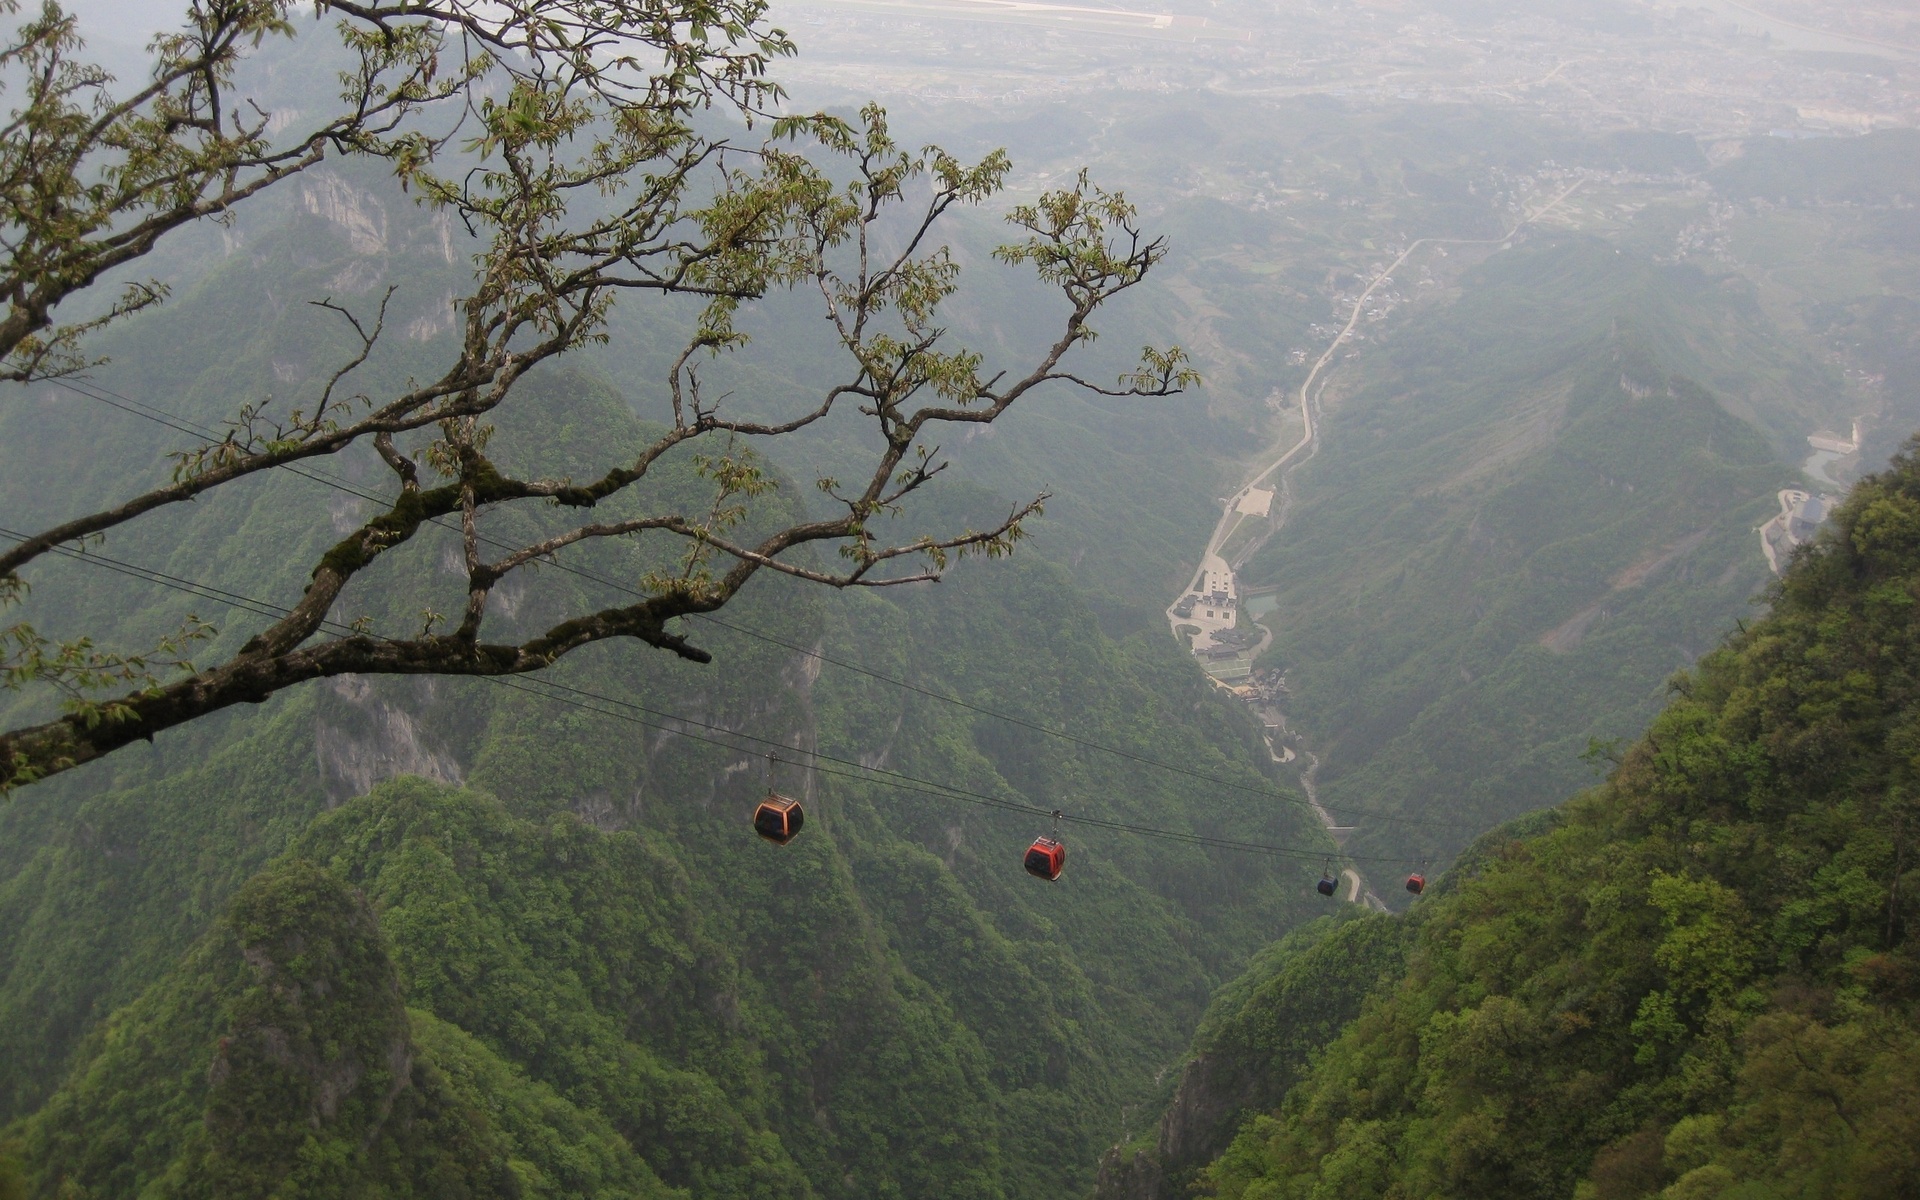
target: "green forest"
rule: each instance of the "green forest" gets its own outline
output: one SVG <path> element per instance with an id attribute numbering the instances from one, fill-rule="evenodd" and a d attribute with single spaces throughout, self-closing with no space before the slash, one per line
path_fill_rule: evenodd
<path id="1" fill-rule="evenodd" d="M 746 819 L 767 782 L 762 754 L 685 738 L 633 709 L 581 710 L 560 693 L 396 681 L 299 693 L 238 716 L 193 748 L 165 744 L 119 762 L 110 787 L 53 781 L 22 793 L 6 809 L 6 1103 L 33 1195 L 74 1183 L 101 1195 L 215 1185 L 214 1104 L 237 1104 L 226 1144 L 263 1157 L 234 1167 L 319 1195 L 426 1186 L 438 1169 L 416 1157 L 457 1137 L 473 1144 L 474 1188 L 538 1194 L 1053 1195 L 1087 1177 L 1120 1105 L 1143 1092 L 1240 959 L 1305 913 L 1312 862 L 1174 849 L 1119 832 L 1077 841 L 1072 885 L 1050 890 L 1018 873 L 1018 851 L 1045 823 L 875 780 L 774 768 L 812 812 L 805 838 L 779 849 L 753 838 Z M 561 671 L 563 685 L 721 728 L 747 728 L 800 761 L 808 751 L 999 796 L 1267 844 L 1315 838 L 1303 805 L 1265 806 L 1251 729 L 1156 639 L 1111 640 L 1045 562 L 1018 562 L 905 601 L 774 588 L 727 619 L 864 670 L 890 673 L 1037 725 L 1065 720 L 1099 740 L 1243 781 L 1247 789 L 1195 810 L 1187 780 L 1086 749 L 1062 756 L 1030 729 L 892 688 L 765 640 L 713 630 L 726 672 L 608 653 Z M 217 1099 L 208 1089 L 226 1047 L 245 1043 L 260 1069 L 274 1103 Z M 566 409 L 575 451 L 620 437 L 634 420 L 604 394 Z M 394 756 L 451 782 L 393 781 L 359 796 L 357 762 Z M 252 1117 L 325 1112 L 319 1131 L 275 1143 Z M 292 1060 L 279 1053 L 292 1019 L 316 1030 Z M 388 1107 L 417 1084 L 424 1109 Z M 373 1159 L 352 1148 L 396 1138 Z"/>
<path id="2" fill-rule="evenodd" d="M 1596 788 L 1522 827 L 1489 833 L 1403 921 L 1392 954 L 1341 956 L 1358 968 L 1334 985 L 1367 992 L 1353 1021 L 1309 1051 L 1282 1043 L 1268 1078 L 1298 1077 L 1282 1102 L 1253 1117 L 1200 1173 L 1207 1194 L 1236 1198 L 1334 1196 L 1895 1197 L 1920 1188 L 1916 1135 L 1913 801 L 1913 600 L 1920 581 L 1920 447 L 1911 447 L 1885 473 L 1867 478 L 1768 595 L 1769 611 L 1669 682 L 1669 702 Z M 1335 927 L 1223 993 L 1213 1029 L 1247 1026 L 1264 1047 L 1296 1026 L 1284 999 L 1290 972 L 1310 972 L 1321 946 L 1350 933 Z"/>

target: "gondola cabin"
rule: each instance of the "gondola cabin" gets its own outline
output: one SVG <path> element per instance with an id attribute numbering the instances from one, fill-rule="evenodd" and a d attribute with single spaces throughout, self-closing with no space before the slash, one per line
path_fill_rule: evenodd
<path id="1" fill-rule="evenodd" d="M 1409 876 L 1405 884 L 1406 890 L 1413 894 L 1418 895 L 1422 893 L 1426 882 L 1423 875 L 1417 873 Z"/>
<path id="2" fill-rule="evenodd" d="M 760 803 L 753 814 L 753 825 L 756 832 L 762 837 L 778 845 L 784 845 L 799 833 L 804 823 L 804 813 L 799 802 L 770 791 L 767 798 Z"/>
<path id="3" fill-rule="evenodd" d="M 1050 882 L 1057 881 L 1063 870 L 1065 858 L 1065 844 L 1051 837 L 1043 836 L 1034 841 L 1025 853 L 1023 868 L 1030 874 Z"/>
<path id="4" fill-rule="evenodd" d="M 1330 876 L 1323 876 L 1316 885 L 1316 889 L 1320 895 L 1330 897 L 1335 894 L 1336 880 Z"/>

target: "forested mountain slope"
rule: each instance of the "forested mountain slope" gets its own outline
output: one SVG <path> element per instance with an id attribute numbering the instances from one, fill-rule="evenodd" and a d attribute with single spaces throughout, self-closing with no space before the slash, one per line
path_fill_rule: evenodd
<path id="1" fill-rule="evenodd" d="M 1098 1156 L 1174 1084 L 1167 1071 L 1201 1027 L 1172 1122 L 1111 1162 L 1110 1182 L 1183 1188 L 1231 1138 L 1240 1117 L 1326 1083 L 1309 1058 L 1355 1018 L 1382 973 L 1429 969 L 1442 920 L 1348 916 L 1283 941 L 1213 999 L 1259 948 L 1329 907 L 1310 888 L 1331 845 L 1274 770 L 1245 711 L 1214 694 L 1158 621 L 1246 454 L 1297 427 L 1299 364 L 1354 285 L 1410 232 L 1482 238 L 1505 229 L 1521 172 L 1549 155 L 1596 172 L 1700 169 L 1689 138 L 1578 137 L 1463 106 L 1357 111 L 1318 97 L 1248 114 L 1241 101 L 1152 97 L 1086 120 L 1035 169 L 1131 165 L 1177 254 L 1103 330 L 1105 350 L 1178 338 L 1204 359 L 1211 389 L 1180 402 L 1048 396 L 956 447 L 937 518 L 991 520 L 1042 489 L 1059 493 L 1023 555 L 906 592 L 827 595 L 763 577 L 715 622 L 686 622 L 714 667 L 609 646 L 576 656 L 531 690 L 455 681 L 334 681 L 175 731 L 11 798 L 0 819 L 0 1164 L 36 1195 L 218 1192 L 543 1194 L 1047 1197 L 1085 1193 Z M 1359 853 L 1449 854 L 1499 817 L 1558 799 L 1584 779 L 1587 736 L 1631 735 L 1660 705 L 1656 683 L 1727 629 L 1765 570 L 1752 538 L 1801 434 L 1745 418 L 1836 411 L 1831 367 L 1784 346 L 1738 281 L 1660 262 L 1686 212 L 1650 213 L 1625 234 L 1533 233 L 1442 266 L 1419 305 L 1381 327 L 1327 395 L 1327 438 L 1296 496 L 1295 521 L 1251 570 L 1286 590 L 1271 663 L 1293 670 L 1299 722 L 1326 752 L 1329 798 L 1394 819 L 1362 825 Z M 281 413 L 355 349 L 318 296 L 365 310 L 395 283 L 388 335 L 354 380 L 373 394 L 400 385 L 452 337 L 461 236 L 376 178 L 331 165 L 226 224 L 185 233 L 163 257 L 174 298 L 101 338 L 113 360 L 77 390 L 40 384 L 0 410 L 0 503 L 10 524 L 35 527 L 165 478 L 175 450 L 271 391 Z M 196 611 L 231 649 L 260 625 L 240 596 L 286 602 L 317 555 L 371 511 L 355 493 L 390 483 L 371 456 L 343 456 L 334 477 L 265 476 L 132 526 L 94 551 L 230 593 L 224 601 L 64 560 L 36 573 L 29 614 L 47 633 L 144 647 Z M 525 471 L 574 476 L 645 437 L 689 311 L 670 308 L 619 324 L 575 369 L 529 376 L 501 431 Z M 462 602 L 457 540 L 437 530 L 373 571 L 332 617 L 406 631 Z M 810 392 L 827 371 L 806 319 L 770 300 L 753 310 L 756 345 L 707 377 L 742 414 Z M 498 597 L 509 630 L 602 604 L 667 559 L 649 544 L 573 553 Z M 1071 826 L 1068 877 L 1052 889 L 1019 873 L 1017 853 L 1046 821 L 974 803 L 982 798 L 1289 848 L 1268 859 Z M 959 331 L 1010 359 L 1038 334 L 1034 293 L 992 280 L 986 250 L 1005 233 L 984 213 L 955 244 L 972 289 L 952 310 Z M 831 422 L 780 459 L 771 519 L 800 514 L 812 480 L 860 450 Z M 752 839 L 745 820 L 779 746 L 774 782 L 807 802 L 808 830 L 785 850 Z M 1255 1195 L 1291 1168 L 1260 1128 L 1211 1177 Z M 1652 1124 L 1683 1110 L 1656 1094 L 1595 1136 L 1644 1167 Z M 1695 1029 L 1731 1028 L 1703 997 L 1674 990 L 1672 1059 Z M 700 486 L 690 464 L 663 462 L 651 486 L 668 495 Z M 1517 907 L 1553 929 L 1552 888 L 1536 881 Z M 1350 1157 L 1340 1123 L 1299 1127 Z M 1225 163 L 1237 197 L 1195 188 Z M 1381 1137 L 1441 1128 L 1416 1112 Z M 1641 957 L 1665 935 L 1640 912 Z M 1143 766 L 1168 761 L 1228 786 Z"/>
<path id="2" fill-rule="evenodd" d="M 1735 348 L 1752 346 L 1755 371 L 1770 352 L 1734 293 L 1687 269 L 1664 267 L 1598 239 L 1558 236 L 1500 253 L 1468 273 L 1459 300 L 1414 316 L 1369 354 L 1373 366 L 1329 388 L 1322 449 L 1295 477 L 1300 500 L 1285 530 L 1246 569 L 1247 584 L 1278 587 L 1271 660 L 1289 669 L 1293 715 L 1327 764 L 1319 779 L 1328 804 L 1386 816 L 1355 818 L 1354 852 L 1445 860 L 1485 829 L 1568 794 L 1591 779 L 1579 758 L 1589 742 L 1635 735 L 1659 706 L 1658 679 L 1689 664 L 1726 631 L 1769 576 L 1753 529 L 1778 511 L 1776 492 L 1796 479 L 1757 429 L 1699 383 Z"/>
<path id="3" fill-rule="evenodd" d="M 1111 639 L 1057 566 L 1023 556 L 889 594 L 829 593 L 769 577 L 688 635 L 717 656 L 709 668 L 623 645 L 578 654 L 520 689 L 475 681 L 346 679 L 311 686 L 172 732 L 11 796 L 0 817 L 0 1148 L 37 1195 L 193 1194 L 283 1185 L 287 1194 L 408 1193 L 457 1178 L 475 1194 L 762 1196 L 1051 1196 L 1083 1190 L 1126 1105 L 1142 1103 L 1217 988 L 1262 944 L 1304 918 L 1324 842 L 1299 798 L 1274 781 L 1246 714 L 1217 698 L 1164 638 Z M 112 335 L 93 396 L 45 384 L 0 412 L 0 479 L 10 523 L 49 522 L 167 476 L 170 450 L 195 438 L 106 401 L 211 426 L 271 385 L 296 396 L 338 362 L 311 294 L 361 302 L 396 281 L 392 337 L 366 366 L 368 385 L 399 381 L 446 336 L 442 273 L 457 269 L 446 230 L 337 173 L 201 243 L 208 259 L 172 302 Z M 316 556 L 371 509 L 353 492 L 384 486 L 372 461 L 346 455 L 319 479 L 276 473 L 150 518 L 92 548 L 96 556 L 221 590 L 196 594 L 74 560 L 38 569 L 25 614 L 48 633 L 143 647 L 194 611 L 235 646 L 267 619 L 242 599 L 285 603 Z M 529 378 L 497 422 L 516 469 L 566 477 L 644 442 L 650 378 L 552 370 Z M 369 574 L 333 618 L 402 630 L 461 603 L 457 530 L 433 530 Z M 503 628 L 537 629 L 674 560 L 644 541 L 576 553 L 503 596 Z M 1110 831 L 1069 832 L 1068 877 L 1053 888 L 1022 873 L 1018 854 L 1047 823 L 991 801 L 1301 848 L 1305 859 L 1245 856 Z M 772 782 L 808 804 L 807 830 L 784 849 L 754 838 L 747 816 L 768 785 L 766 751 L 781 750 Z M 1230 782 L 1202 797 L 1189 777 L 1037 732 L 1044 726 Z M 940 517 L 963 523 L 1010 502 L 964 483 L 944 489 Z M 661 463 L 653 497 L 703 486 L 689 463 Z M 801 490 L 785 475 L 768 519 L 797 512 Z M 537 512 L 498 536 L 539 534 Z"/>
<path id="4" fill-rule="evenodd" d="M 1671 683 L 1671 700 L 1603 785 L 1560 808 L 1545 832 L 1497 834 L 1407 915 L 1407 966 L 1376 988 L 1358 1017 L 1321 1050 L 1275 1112 L 1254 1118 L 1204 1175 L 1204 1193 L 1243 1200 L 1343 1196 L 1662 1198 L 1897 1197 L 1920 1191 L 1920 958 L 1913 939 L 1920 906 L 1914 791 L 1920 741 L 1920 443 L 1911 443 L 1888 471 L 1860 483 L 1816 544 L 1800 553 L 1770 597 L 1772 608 Z M 1370 984 L 1376 964 L 1364 961 L 1356 984 Z M 1234 1019 L 1262 1020 L 1252 1001 Z"/>
<path id="5" fill-rule="evenodd" d="M 1037 420 L 1015 413 L 986 454 L 959 449 L 961 467 L 1009 491 L 1061 484 L 1038 543 L 1099 593 L 1099 612 L 1164 605 L 1190 577 L 1219 501 L 1300 437 L 1299 386 L 1369 280 L 1388 274 L 1317 383 L 1320 440 L 1274 502 L 1286 525 L 1240 570 L 1243 589 L 1274 588 L 1271 643 L 1256 666 L 1287 673 L 1286 716 L 1319 763 L 1322 794 L 1355 823 L 1354 853 L 1443 862 L 1484 830 L 1590 783 L 1587 743 L 1633 737 L 1662 704 L 1660 683 L 1730 631 L 1771 576 L 1754 528 L 1778 513 L 1781 488 L 1839 489 L 1798 472 L 1810 432 L 1863 426 L 1865 466 L 1882 461 L 1916 418 L 1899 366 L 1917 344 L 1901 298 L 1914 290 L 1912 139 L 1900 131 L 1826 141 L 1717 144 L 1714 167 L 1691 137 L 1593 133 L 1479 108 L 1181 96 L 1167 101 L 1119 98 L 1087 124 L 1070 105 L 954 134 L 1004 140 L 1050 168 L 1078 155 L 1122 182 L 1175 236 L 1138 337 L 1179 338 L 1206 368 L 1208 387 L 1176 405 L 1066 403 Z M 1507 242 L 1492 239 L 1572 187 L 1565 200 Z M 1386 272 L 1414 236 L 1466 240 L 1430 242 Z M 1149 463 L 1138 452 L 1155 438 L 1167 448 Z M 1214 475 L 1195 469 L 1196 446 L 1216 464 Z"/>
<path id="6" fill-rule="evenodd" d="M 1191 1194 L 1198 1175 L 1227 1147 L 1246 1119 L 1276 1107 L 1301 1075 L 1311 1057 L 1353 1020 L 1382 976 L 1403 968 L 1409 923 L 1359 906 L 1348 906 L 1294 932 L 1263 950 L 1244 974 L 1217 992 L 1197 1031 L 1191 1051 L 1157 1125 L 1103 1156 L 1095 1200 L 1176 1200 Z"/>
<path id="7" fill-rule="evenodd" d="M 1313 838 L 1304 809 L 1261 800 L 1249 729 L 1196 683 L 1170 646 L 1110 643 L 1049 567 L 1022 564 L 901 600 L 849 598 L 843 612 L 803 593 L 743 607 L 736 619 L 1036 723 L 1057 723 L 1250 785 L 1197 806 L 1188 782 L 942 704 L 753 640 L 712 631 L 722 671 L 612 653 L 561 672 L 564 684 L 675 716 L 641 726 L 516 691 L 452 683 L 314 688 L 114 765 L 118 778 L 82 778 L 22 794 L 6 812 L 4 983 L 7 1100 L 35 1186 L 95 1180 L 79 1147 L 145 1139 L 136 1178 L 187 1170 L 221 1038 L 240 1038 L 249 991 L 221 976 L 231 889 L 288 852 L 360 890 L 378 922 L 425 1061 L 492 1105 L 494 1082 L 534 1085 L 510 1158 L 577 1128 L 613 1130 L 609 1180 L 631 1156 L 691 1195 L 819 1194 L 876 1194 L 1049 1195 L 1082 1186 L 1118 1112 L 1184 1040 L 1213 986 L 1305 905 L 1309 864 L 1187 850 L 1118 834 L 1073 837 L 1068 882 L 1052 889 L 1020 873 L 1017 854 L 1038 823 L 888 782 L 777 768 L 776 782 L 806 799 L 812 817 L 801 839 L 779 850 L 752 837 L 745 818 L 765 779 L 757 745 L 714 747 L 667 733 L 696 721 L 809 751 L 996 796 L 1155 825 L 1292 844 Z M 462 781 L 474 790 L 388 785 L 342 804 L 368 781 L 400 770 Z M 146 1079 L 160 1091 L 99 1092 L 93 1079 Z M 103 1035 L 98 1022 L 127 1001 L 137 1002 Z M 127 1060 L 128 1038 L 162 1056 Z"/>

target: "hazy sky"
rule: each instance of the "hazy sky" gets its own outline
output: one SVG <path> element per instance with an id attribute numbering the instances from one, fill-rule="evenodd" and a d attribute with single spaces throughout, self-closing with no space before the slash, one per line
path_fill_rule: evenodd
<path id="1" fill-rule="evenodd" d="M 65 8 L 79 16 L 83 35 L 96 56 L 125 79 L 130 68 L 145 64 L 144 47 L 155 33 L 177 25 L 186 7 L 185 0 L 65 0 Z"/>
<path id="2" fill-rule="evenodd" d="M 124 36 L 127 40 L 142 41 L 154 31 L 176 22 L 187 6 L 183 0 L 67 0 L 66 7 L 80 16 L 89 33 L 110 33 L 115 36 Z"/>

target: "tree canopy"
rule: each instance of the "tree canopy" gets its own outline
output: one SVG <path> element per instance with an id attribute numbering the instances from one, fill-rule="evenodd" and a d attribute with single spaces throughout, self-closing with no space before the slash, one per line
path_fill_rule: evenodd
<path id="1" fill-rule="evenodd" d="M 1270 1115 L 1257 1115 L 1201 1177 L 1204 1194 L 1246 1200 L 1344 1195 L 1558 1197 L 1597 1200 L 1913 1195 L 1920 1183 L 1915 1094 L 1920 957 L 1915 955 L 1916 687 L 1915 595 L 1920 595 L 1920 441 L 1911 441 L 1885 472 L 1862 479 L 1768 595 L 1771 610 L 1670 682 L 1670 703 L 1598 788 L 1528 825 L 1491 832 L 1410 913 L 1405 970 L 1392 972 Z M 1250 1003 L 1240 1017 L 1271 1038 L 1276 1031 Z"/>
<path id="2" fill-rule="evenodd" d="M 1152 349 L 1108 387 L 1075 373 L 1068 361 L 1103 304 L 1140 282 L 1165 253 L 1124 198 L 1080 177 L 1007 213 L 1015 234 L 995 257 L 1031 271 L 1063 301 L 1059 323 L 1031 362 L 1000 370 L 949 337 L 940 317 L 960 272 L 938 229 L 952 208 L 982 203 L 1003 189 L 1010 163 L 999 151 L 969 164 L 938 148 L 904 149 L 873 105 L 853 119 L 785 114 L 769 67 L 795 47 L 758 0 L 409 0 L 389 4 L 320 0 L 311 24 L 286 0 L 194 0 L 183 30 L 155 40 L 150 76 L 128 90 L 86 59 L 74 18 L 51 3 L 20 24 L 0 57 L 17 92 L 0 152 L 8 215 L 0 357 L 14 385 L 88 370 L 87 335 L 166 299 L 167 281 L 133 276 L 165 235 L 195 221 L 227 218 L 259 194 L 328 160 L 369 161 L 470 235 L 472 273 L 454 302 L 456 339 L 446 360 L 392 392 L 354 392 L 354 377 L 386 332 L 386 298 L 359 310 L 326 296 L 307 298 L 342 323 L 354 348 L 294 407 L 239 396 L 224 432 L 176 455 L 165 483 L 38 531 L 15 531 L 0 557 L 0 606 L 21 603 L 35 562 L 242 479 L 370 445 L 390 472 L 381 509 L 319 557 L 303 594 L 224 662 L 202 667 L 189 656 L 211 631 L 192 617 L 151 650 L 128 654 L 44 636 L 23 620 L 3 629 L 5 687 L 56 689 L 65 709 L 57 718 L 0 733 L 0 788 L 11 788 L 95 759 L 129 742 L 310 679 L 353 673 L 503 675 L 534 671 L 591 642 L 628 637 L 702 663 L 710 657 L 668 623 L 722 607 L 761 569 L 839 588 L 936 580 L 955 555 L 1009 552 L 1044 495 L 985 525 L 888 539 L 877 528 L 946 466 L 933 439 L 943 426 L 988 424 L 1041 385 L 1057 382 L 1117 395 L 1169 395 L 1197 381 L 1179 348 Z M 503 467 L 491 420 L 530 371 L 605 339 L 615 307 L 674 295 L 703 305 L 661 384 L 673 418 L 647 447 L 584 478 L 519 478 Z M 701 365 L 744 344 L 743 302 L 800 288 L 816 296 L 840 364 L 839 381 L 767 418 L 748 418 L 702 386 Z M 485 628 L 501 580 L 583 543 L 648 535 L 682 544 L 675 565 L 627 582 L 634 602 L 574 614 L 527 638 L 489 642 Z M 332 620 L 343 594 L 375 562 L 439 522 L 459 527 L 466 589 L 462 610 L 403 633 Z M 779 484 L 753 443 L 798 432 L 849 406 L 868 420 L 872 455 L 861 479 L 817 479 L 825 514 L 750 523 L 754 502 Z M 247 59 L 270 39 L 323 39 L 329 32 L 346 58 L 338 104 L 320 118 L 272 113 L 245 88 Z M 705 489 L 697 502 L 662 507 L 635 498 L 652 468 L 670 457 L 690 460 Z M 489 533 L 489 514 L 511 506 L 549 506 L 581 515 L 564 529 L 517 541 Z M 809 546 L 834 547 L 831 567 Z"/>

